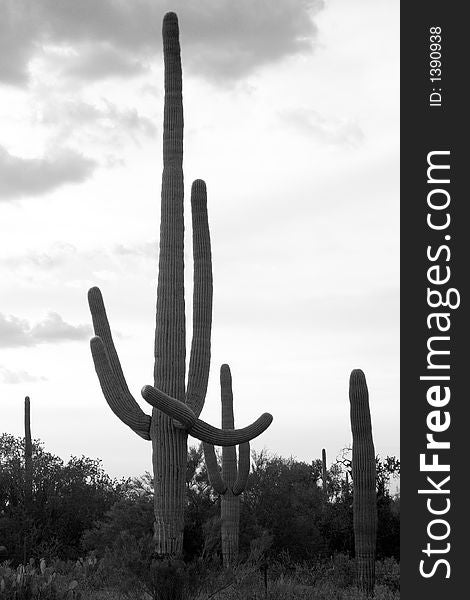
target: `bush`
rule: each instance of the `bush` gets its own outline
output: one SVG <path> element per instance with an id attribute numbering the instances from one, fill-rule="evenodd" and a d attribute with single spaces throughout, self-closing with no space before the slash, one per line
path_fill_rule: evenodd
<path id="1" fill-rule="evenodd" d="M 70 577 L 59 574 L 53 567 L 47 567 L 44 559 L 42 559 L 37 567 L 33 559 L 29 564 L 25 566 L 21 565 L 14 569 L 10 567 L 7 562 L 0 566 L 0 593 L 2 600 L 35 600 L 40 598 L 42 600 L 58 600 L 73 599 L 78 600 L 81 596 L 78 587 L 78 582 Z"/>
<path id="2" fill-rule="evenodd" d="M 400 588 L 400 567 L 396 560 L 393 558 L 387 558 L 381 561 L 376 561 L 376 581 L 377 585 L 385 586 L 393 591 L 398 591 Z"/>

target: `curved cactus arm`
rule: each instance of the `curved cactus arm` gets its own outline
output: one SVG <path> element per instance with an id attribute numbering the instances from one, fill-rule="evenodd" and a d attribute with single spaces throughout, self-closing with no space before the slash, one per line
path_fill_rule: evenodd
<path id="1" fill-rule="evenodd" d="M 238 453 L 238 475 L 234 485 L 232 491 L 235 496 L 239 495 L 245 490 L 247 482 L 250 469 L 250 446 L 249 441 L 245 443 L 240 445 Z"/>
<path id="2" fill-rule="evenodd" d="M 101 291 L 98 287 L 92 287 L 88 292 L 88 302 L 91 313 L 95 335 L 101 339 L 105 347 L 110 364 L 115 376 L 118 381 L 120 386 L 124 391 L 129 392 L 129 389 L 127 385 L 113 340 L 109 324 Z"/>
<path id="3" fill-rule="evenodd" d="M 233 446 L 247 442 L 253 439 L 265 431 L 271 423 L 274 418 L 269 413 L 265 413 L 258 418 L 254 423 L 242 429 L 224 430 L 214 427 L 203 421 L 196 418 L 189 407 L 183 402 L 171 397 L 150 385 L 147 385 L 142 388 L 142 395 L 147 402 L 173 419 L 175 419 L 187 427 L 187 432 L 200 441 L 219 446 Z M 190 425 L 193 418 L 195 420 L 194 424 Z"/>
<path id="4" fill-rule="evenodd" d="M 196 424 L 188 431 L 192 436 L 204 442 L 219 446 L 233 446 L 247 442 L 255 438 L 265 431 L 272 422 L 273 418 L 269 413 L 264 413 L 254 422 L 245 428 L 229 430 L 225 430 L 214 427 L 200 419 L 197 419 Z"/>
<path id="5" fill-rule="evenodd" d="M 207 212 L 207 196 L 206 185 L 203 180 L 197 180 L 192 183 L 191 196 L 193 239 L 194 277 L 193 300 L 193 329 L 186 395 L 186 402 L 198 418 L 203 408 L 207 389 L 210 365 L 210 355 L 213 287 L 210 237 Z"/>
<path id="6" fill-rule="evenodd" d="M 193 426 L 196 421 L 196 417 L 191 409 L 184 403 L 166 394 L 160 390 L 150 385 L 147 385 L 143 387 L 141 392 L 143 397 L 150 405 L 166 414 L 179 423 L 186 429 L 188 430 Z"/>
<path id="7" fill-rule="evenodd" d="M 204 456 L 209 478 L 210 483 L 214 489 L 218 494 L 222 495 L 227 491 L 227 486 L 222 478 L 217 459 L 214 447 L 212 444 L 203 443 Z"/>
<path id="8" fill-rule="evenodd" d="M 96 370 L 103 393 L 108 404 L 114 413 L 139 436 L 146 440 L 150 440 L 150 429 L 151 417 L 145 414 L 127 389 L 123 389 L 113 369 L 103 341 L 100 337 L 93 337 L 90 342 L 91 351 Z"/>

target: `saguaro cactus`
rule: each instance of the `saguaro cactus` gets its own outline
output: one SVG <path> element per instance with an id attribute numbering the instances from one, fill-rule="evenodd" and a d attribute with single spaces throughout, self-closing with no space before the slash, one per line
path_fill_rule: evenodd
<path id="1" fill-rule="evenodd" d="M 26 395 L 24 407 L 25 444 L 24 450 L 25 462 L 25 505 L 28 512 L 31 508 L 32 496 L 32 443 L 30 417 L 30 398 Z"/>
<path id="2" fill-rule="evenodd" d="M 250 467 L 250 444 L 246 442 L 239 446 L 238 453 L 238 467 L 236 448 L 232 446 L 222 448 L 222 474 L 220 472 L 213 444 L 203 443 L 206 464 L 211 484 L 215 490 L 221 497 L 221 534 L 223 563 L 225 567 L 233 566 L 237 559 L 238 553 L 240 507 L 239 496 L 245 489 Z M 234 430 L 232 380 L 229 365 L 222 365 L 220 371 L 221 398 L 222 410 L 222 430 Z"/>
<path id="3" fill-rule="evenodd" d="M 30 413 L 30 398 L 26 395 L 24 405 L 24 424 L 25 432 L 24 455 L 25 468 L 24 487 L 24 521 L 23 525 L 24 529 L 23 542 L 23 560 L 25 565 L 29 554 L 31 542 L 32 510 L 33 486 L 32 444 Z"/>
<path id="4" fill-rule="evenodd" d="M 184 230 L 183 209 L 183 127 L 182 82 L 178 21 L 175 13 L 167 13 L 163 21 L 163 43 L 165 74 L 165 85 L 159 269 L 158 276 L 156 317 L 154 386 L 145 385 L 141 392 L 145 400 L 153 407 L 151 417 L 143 412 L 129 391 L 113 341 L 100 290 L 93 287 L 89 292 L 89 302 L 96 336 L 90 342 L 96 371 L 105 397 L 113 412 L 139 436 L 152 441 L 155 499 L 155 553 L 161 556 L 179 556 L 182 550 L 183 517 L 188 434 L 208 443 L 224 446 L 246 442 L 258 435 L 268 427 L 273 418 L 267 412 L 251 425 L 241 430 L 224 431 L 211 426 L 199 419 L 205 400 L 210 364 L 210 341 L 212 310 L 212 275 L 211 252 L 206 202 L 206 185 L 201 179 L 193 182 L 191 194 L 194 270 L 193 313 L 193 331 L 187 387 L 185 383 L 185 356 L 184 266 L 183 259 Z"/>
<path id="5" fill-rule="evenodd" d="M 358 584 L 368 595 L 373 593 L 375 582 L 375 557 L 377 525 L 376 478 L 375 453 L 373 442 L 368 391 L 364 373 L 360 370 L 353 370 L 350 377 L 350 386 L 349 390 L 351 425 L 353 439 L 352 460 L 353 495 L 353 519 L 355 542 L 355 552 Z"/>
<path id="6" fill-rule="evenodd" d="M 327 480 L 327 475 L 326 454 L 326 450 L 322 448 L 322 481 L 323 493 L 325 501 L 329 500 L 328 499 Z"/>

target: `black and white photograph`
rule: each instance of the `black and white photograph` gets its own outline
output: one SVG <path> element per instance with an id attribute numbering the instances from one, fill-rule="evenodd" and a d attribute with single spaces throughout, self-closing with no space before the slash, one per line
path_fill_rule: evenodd
<path id="1" fill-rule="evenodd" d="M 0 599 L 5 600 L 366 600 L 400 599 L 400 4 L 399 0 L 0 0 Z"/>

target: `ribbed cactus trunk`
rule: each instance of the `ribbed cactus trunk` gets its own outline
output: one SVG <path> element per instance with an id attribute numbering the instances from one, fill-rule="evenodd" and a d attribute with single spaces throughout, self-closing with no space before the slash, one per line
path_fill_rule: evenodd
<path id="1" fill-rule="evenodd" d="M 175 13 L 167 13 L 163 22 L 163 38 L 165 81 L 164 119 L 163 134 L 163 165 L 161 203 L 160 244 L 156 315 L 154 384 L 158 389 L 181 401 L 185 401 L 185 314 L 184 291 L 184 228 L 183 205 L 184 195 L 183 172 L 183 124 L 182 79 L 178 23 Z M 187 450 L 187 435 L 185 430 L 175 428 L 171 418 L 154 407 L 150 435 L 152 442 L 155 497 L 155 534 L 156 548 L 164 555 L 181 555 L 184 523 L 183 517 Z"/>
<path id="2" fill-rule="evenodd" d="M 375 582 L 375 558 L 377 526 L 376 477 L 375 454 L 372 432 L 368 392 L 364 373 L 360 370 L 355 370 L 351 372 L 349 389 L 351 426 L 353 439 L 352 460 L 353 495 L 353 521 L 355 541 L 355 551 L 358 585 L 369 595 L 373 594 Z"/>
<path id="3" fill-rule="evenodd" d="M 240 509 L 240 496 L 233 493 L 233 488 L 236 482 L 238 473 L 236 446 L 222 447 L 222 477 L 227 487 L 226 491 L 221 497 L 221 535 L 223 562 L 225 567 L 233 566 L 237 562 L 238 554 Z M 223 365 L 220 371 L 222 415 L 222 429 L 227 430 L 234 428 L 233 397 L 231 375 L 228 365 Z"/>

